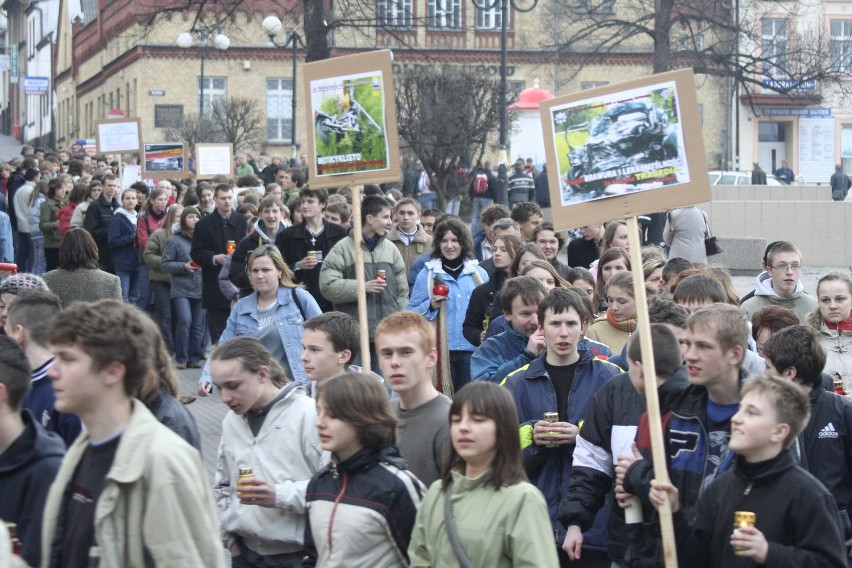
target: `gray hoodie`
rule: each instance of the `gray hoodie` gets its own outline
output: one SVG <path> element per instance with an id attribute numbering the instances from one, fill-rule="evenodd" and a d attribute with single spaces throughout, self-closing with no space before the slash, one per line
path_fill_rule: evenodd
<path id="1" fill-rule="evenodd" d="M 741 308 L 750 320 L 754 313 L 765 307 L 774 305 L 787 308 L 795 312 L 801 323 L 806 323 L 808 314 L 819 307 L 815 298 L 804 293 L 801 281 L 797 282 L 794 293 L 789 297 L 783 298 L 772 288 L 771 275 L 763 271 L 758 277 L 754 296 L 741 304 Z"/>

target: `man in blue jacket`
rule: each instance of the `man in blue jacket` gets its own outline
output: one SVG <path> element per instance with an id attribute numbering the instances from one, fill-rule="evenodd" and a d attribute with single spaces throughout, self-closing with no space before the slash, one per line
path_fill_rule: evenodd
<path id="1" fill-rule="evenodd" d="M 559 503 L 567 494 L 576 439 L 595 394 L 609 379 L 621 372 L 620 367 L 596 358 L 587 350 L 578 347 L 593 316 L 587 303 L 574 290 L 559 288 L 552 290 L 538 306 L 539 327 L 546 345 L 546 352 L 508 377 L 506 385 L 513 394 L 520 420 L 520 434 L 525 469 L 531 482 L 541 490 L 547 502 L 561 564 L 567 566 L 568 556 L 561 548 L 566 533 L 558 518 Z M 605 509 L 598 516 L 592 528 L 585 536 L 583 560 L 607 562 L 605 529 L 608 515 Z M 559 416 L 555 422 L 543 421 L 544 413 L 555 413 Z"/>
<path id="2" fill-rule="evenodd" d="M 511 327 L 498 335 L 486 339 L 474 353 L 471 359 L 471 380 L 486 380 L 499 383 L 510 373 L 529 363 L 541 354 L 545 347 L 543 334 L 539 332 L 537 312 L 539 303 L 544 297 L 546 293 L 540 282 L 534 278 L 527 276 L 520 276 L 506 280 L 500 292 L 505 318 Z"/>

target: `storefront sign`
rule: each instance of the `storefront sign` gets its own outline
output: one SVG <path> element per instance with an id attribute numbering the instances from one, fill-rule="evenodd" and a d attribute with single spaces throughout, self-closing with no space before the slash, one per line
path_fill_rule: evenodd
<path id="1" fill-rule="evenodd" d="M 776 107 L 762 108 L 762 116 L 793 116 L 813 118 L 832 118 L 832 112 L 830 108 L 798 108 Z"/>
<path id="2" fill-rule="evenodd" d="M 798 81 L 794 80 L 782 80 L 765 78 L 762 82 L 762 86 L 779 91 L 816 91 L 816 85 L 815 80 Z"/>
<path id="3" fill-rule="evenodd" d="M 49 77 L 24 77 L 24 90 L 26 95 L 47 95 L 49 88 Z"/>

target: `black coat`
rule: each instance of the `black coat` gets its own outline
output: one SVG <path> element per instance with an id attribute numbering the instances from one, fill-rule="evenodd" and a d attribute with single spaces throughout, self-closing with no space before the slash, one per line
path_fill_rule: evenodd
<path id="1" fill-rule="evenodd" d="M 7 213 L 9 214 L 11 223 L 13 230 L 17 231 L 17 216 L 15 215 L 13 198 L 18 189 L 26 182 L 25 177 L 23 172 L 19 170 L 15 170 L 10 176 L 7 182 Z"/>
<path id="2" fill-rule="evenodd" d="M 231 240 L 238 244 L 246 234 L 247 224 L 246 217 L 233 211 L 228 219 L 224 220 L 218 212 L 218 210 L 198 221 L 193 234 L 191 259 L 202 266 L 202 305 L 206 309 L 230 310 L 230 301 L 220 292 L 218 278 L 222 266 L 214 263 L 214 257 L 219 254 L 225 254 L 227 241 Z"/>
<path id="3" fill-rule="evenodd" d="M 811 404 L 811 417 L 803 432 L 799 435 L 797 451 L 802 466 L 813 474 L 832 493 L 840 510 L 845 539 L 852 538 L 852 524 L 849 519 L 852 512 L 852 401 L 828 391 L 821 385 L 812 389 L 809 396 Z"/>
<path id="4" fill-rule="evenodd" d="M 696 521 L 691 527 L 679 510 L 674 516 L 679 566 L 703 568 L 731 568 L 756 566 L 750 559 L 736 556 L 730 544 L 735 511 L 750 511 L 756 514 L 756 526 L 764 535 L 769 544 L 765 566 L 798 568 L 811 567 L 847 567 L 846 556 L 839 516 L 833 497 L 817 479 L 797 465 L 789 450 L 784 450 L 776 457 L 760 464 L 749 464 L 741 457 L 737 457 L 734 469 L 725 473 L 709 485 L 699 501 Z"/>
<path id="5" fill-rule="evenodd" d="M 549 189 L 549 185 L 546 164 L 542 171 L 534 177 L 534 181 L 536 193 L 535 197 L 539 205 L 543 208 L 551 207 L 551 201 Z"/>
<path id="6" fill-rule="evenodd" d="M 114 212 L 120 207 L 119 201 L 115 197 L 109 202 L 102 193 L 96 200 L 92 202 L 86 212 L 84 220 L 84 227 L 92 236 L 98 246 L 99 258 L 99 264 L 102 270 L 112 273 L 114 273 L 112 258 L 108 235 Z"/>
<path id="7" fill-rule="evenodd" d="M 321 263 L 311 270 L 295 270 L 295 264 L 305 258 L 309 250 L 321 251 L 323 260 L 336 243 L 348 234 L 346 229 L 334 223 L 325 223 L 325 229 L 316 239 L 316 245 L 309 240 L 305 222 L 289 227 L 278 235 L 275 242 L 288 264 L 294 271 L 297 282 L 304 284 L 307 290 L 314 298 L 323 312 L 332 311 L 334 306 L 322 295 L 319 284 Z"/>
<path id="8" fill-rule="evenodd" d="M 463 336 L 472 344 L 478 347 L 481 343 L 480 338 L 483 329 L 483 321 L 490 310 L 507 276 L 506 270 L 500 270 L 490 276 L 490 280 L 476 287 L 471 294 L 463 326 Z"/>
<path id="9" fill-rule="evenodd" d="M 587 240 L 581 237 L 569 241 L 567 248 L 568 265 L 572 268 L 579 267 L 588 269 L 591 264 L 599 258 L 600 254 L 598 244 L 593 240 Z"/>
<path id="10" fill-rule="evenodd" d="M 46 431 L 33 417 L 29 410 L 24 409 L 22 413 L 24 424 L 24 432 L 2 453 L 3 459 L 0 465 L 0 516 L 4 521 L 17 523 L 17 534 L 23 545 L 23 557 L 29 565 L 39 566 L 42 516 L 49 488 L 55 477 L 65 451 L 65 445 L 58 435 Z"/>

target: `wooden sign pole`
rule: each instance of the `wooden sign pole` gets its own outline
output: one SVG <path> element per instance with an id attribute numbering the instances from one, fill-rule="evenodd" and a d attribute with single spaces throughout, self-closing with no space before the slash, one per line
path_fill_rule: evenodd
<path id="1" fill-rule="evenodd" d="M 363 251 L 361 247 L 363 239 L 361 216 L 361 194 L 362 188 L 355 185 L 352 189 L 352 215 L 354 223 L 352 235 L 354 242 L 354 254 L 359 327 L 361 358 L 361 366 L 365 373 L 371 370 L 371 359 L 369 347 L 369 333 L 366 296 Z"/>
<path id="2" fill-rule="evenodd" d="M 651 339 L 647 300 L 642 265 L 640 232 L 637 218 L 633 216 L 626 219 L 628 231 L 637 321 L 637 331 L 640 335 L 640 342 L 643 364 L 645 394 L 653 458 L 654 474 L 656 480 L 669 482 L 662 428 L 652 343 Z M 663 543 L 663 551 L 666 568 L 677 568 L 677 558 L 671 504 L 668 499 L 664 499 L 663 504 L 658 513 Z"/>

